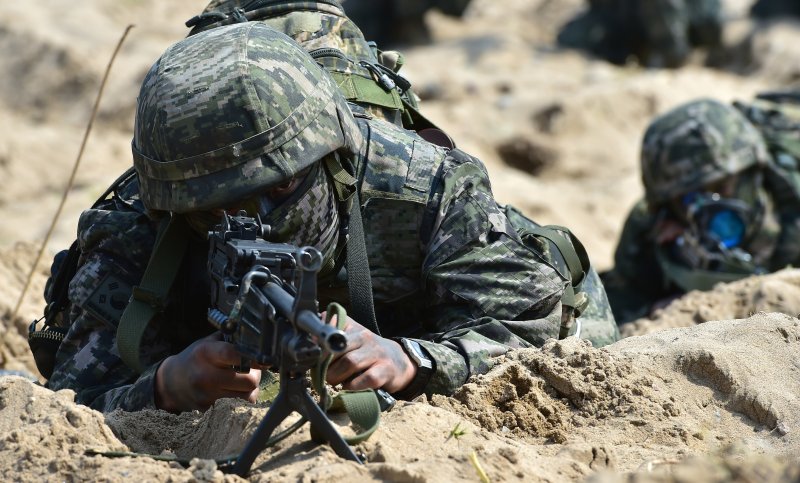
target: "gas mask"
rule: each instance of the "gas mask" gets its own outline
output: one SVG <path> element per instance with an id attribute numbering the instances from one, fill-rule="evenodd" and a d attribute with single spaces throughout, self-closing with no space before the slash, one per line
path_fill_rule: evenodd
<path id="1" fill-rule="evenodd" d="M 761 228 L 765 216 L 766 194 L 761 186 L 759 175 L 740 179 L 731 193 L 736 197 L 724 197 L 717 193 L 700 191 L 686 194 L 680 200 L 680 217 L 686 229 L 673 241 L 658 247 L 658 258 L 667 276 L 684 289 L 710 289 L 713 283 L 732 281 L 749 275 L 766 272 L 764 268 L 758 265 L 749 249 L 750 244 Z"/>

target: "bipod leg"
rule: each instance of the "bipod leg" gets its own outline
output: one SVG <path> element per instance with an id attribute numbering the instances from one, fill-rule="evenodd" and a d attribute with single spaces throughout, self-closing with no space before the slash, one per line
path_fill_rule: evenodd
<path id="1" fill-rule="evenodd" d="M 332 423 L 327 416 L 305 388 L 304 386 L 298 386 L 300 392 L 290 393 L 292 397 L 297 397 L 296 402 L 293 403 L 300 414 L 310 421 L 313 430 L 317 432 L 328 442 L 338 456 L 361 464 L 362 462 L 351 448 L 344 440 L 339 432 L 334 428 Z"/>
<path id="2" fill-rule="evenodd" d="M 263 451 L 266 444 L 276 427 L 294 410 L 285 393 L 281 390 L 272 403 L 269 409 L 256 430 L 237 459 L 232 471 L 238 475 L 244 477 L 249 471 L 253 462 L 260 452 Z"/>

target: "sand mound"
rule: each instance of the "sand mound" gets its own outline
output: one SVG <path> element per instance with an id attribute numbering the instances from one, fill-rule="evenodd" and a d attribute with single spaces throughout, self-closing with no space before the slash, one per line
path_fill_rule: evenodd
<path id="1" fill-rule="evenodd" d="M 666 328 L 685 327 L 713 320 L 745 318 L 758 312 L 776 312 L 796 316 L 800 313 L 800 269 L 786 269 L 769 275 L 749 277 L 742 280 L 726 284 L 719 284 L 707 292 L 693 291 L 674 301 L 663 309 L 657 311 L 650 317 L 637 320 L 620 327 L 623 337 L 642 335 Z"/>
<path id="2" fill-rule="evenodd" d="M 631 337 L 612 346 L 615 352 L 640 360 L 645 359 L 664 378 L 665 370 L 675 371 L 691 382 L 710 389 L 716 402 L 723 403 L 726 410 L 744 416 L 755 429 L 773 432 L 778 436 L 789 435 L 789 439 L 796 439 L 794 431 L 800 421 L 796 411 L 800 386 L 800 379 L 793 376 L 794 366 L 800 359 L 797 351 L 800 346 L 800 320 L 785 315 L 761 313 L 747 319 L 724 322 L 711 322 L 689 329 L 677 329 L 657 332 L 644 337 Z"/>
<path id="3" fill-rule="evenodd" d="M 488 374 L 474 378 L 452 398 L 435 397 L 432 402 L 404 402 L 384 415 L 378 432 L 355 449 L 369 462 L 362 466 L 338 458 L 329 447 L 311 444 L 307 426 L 262 454 L 256 460 L 250 481 L 298 480 L 339 481 L 343 479 L 419 481 L 478 480 L 476 464 L 494 480 L 578 481 L 594 474 L 598 481 L 618 481 L 622 474 L 633 473 L 624 481 L 679 481 L 683 474 L 699 475 L 706 481 L 746 480 L 751 475 L 763 475 L 766 482 L 797 474 L 800 468 L 784 459 L 800 451 L 798 403 L 796 394 L 800 394 L 800 320 L 780 314 L 759 314 L 747 319 L 714 322 L 629 338 L 601 350 L 574 339 L 550 342 L 541 350 L 524 350 L 509 354 Z M 205 413 L 168 414 L 162 411 L 116 412 L 105 416 L 71 402 L 71 391 L 53 393 L 18 377 L 0 378 L 0 466 L 25 479 L 71 475 L 85 479 L 120 479 L 123 474 L 174 480 L 222 480 L 212 459 L 238 452 L 265 413 L 266 407 L 233 400 L 221 400 Z M 187 471 L 175 465 L 143 458 L 110 459 L 82 454 L 88 448 L 174 454 L 182 458 L 202 457 Z"/>
<path id="4" fill-rule="evenodd" d="M 127 449 L 104 423 L 102 414 L 72 402 L 74 395 L 71 391 L 62 391 L 55 393 L 37 386 L 23 378 L 9 376 L 0 378 L 0 474 L 5 481 L 86 481 L 102 479 L 106 481 L 129 481 L 133 475 L 144 480 L 161 478 L 169 469 L 169 465 L 148 460 L 124 459 L 116 460 L 85 456 L 85 450 L 91 448 L 107 451 L 123 451 Z M 193 474 L 183 470 L 170 470 L 183 473 L 181 480 L 187 481 Z"/>
<path id="5" fill-rule="evenodd" d="M 677 413 L 674 404 L 651 390 L 653 380 L 624 360 L 616 360 L 607 352 L 592 348 L 590 343 L 572 338 L 566 341 L 550 341 L 541 349 L 524 350 L 510 354 L 505 362 L 485 375 L 479 376 L 459 390 L 452 398 L 434 397 L 433 404 L 444 407 L 473 420 L 490 431 L 510 432 L 516 437 L 535 440 L 543 438 L 562 443 L 567 441 L 569 432 L 576 427 L 596 425 L 598 420 L 615 417 L 630 417 L 660 419 Z"/>
<path id="6" fill-rule="evenodd" d="M 683 460 L 669 459 L 655 460 L 643 465 L 638 473 L 622 475 L 605 472 L 593 475 L 585 481 L 589 483 L 613 483 L 617 482 L 634 483 L 669 483 L 692 482 L 719 483 L 780 483 L 797 480 L 800 476 L 800 462 L 763 455 L 755 455 L 743 453 L 733 446 L 714 454 L 702 457 L 693 456 Z"/>
<path id="7" fill-rule="evenodd" d="M 240 452 L 248 438 L 267 410 L 252 407 L 239 400 L 224 399 L 216 402 L 206 413 L 190 412 L 176 415 L 161 411 L 146 411 L 131 413 L 116 411 L 106 416 L 107 422 L 118 436 L 125 441 L 137 452 L 156 454 L 167 451 L 180 458 L 189 459 L 195 457 L 217 459 Z"/>

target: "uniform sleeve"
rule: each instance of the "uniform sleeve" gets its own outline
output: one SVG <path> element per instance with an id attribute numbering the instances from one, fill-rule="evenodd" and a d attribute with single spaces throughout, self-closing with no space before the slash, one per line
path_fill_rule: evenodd
<path id="1" fill-rule="evenodd" d="M 79 225 L 79 238 L 82 254 L 78 269 L 69 286 L 70 312 L 71 326 L 58 351 L 54 373 L 48 382 L 48 387 L 54 390 L 70 388 L 76 392 L 76 402 L 104 412 L 120 409 L 131 411 L 154 407 L 154 377 L 160 363 L 168 354 L 168 348 L 153 333 L 150 326 L 145 333 L 142 346 L 147 348 L 142 355 L 145 371 L 140 375 L 128 367 L 120 358 L 116 342 L 116 329 L 133 287 L 141 278 L 154 242 L 155 232 L 147 217 L 141 213 L 112 211 L 94 209 L 83 212 Z"/>
<path id="2" fill-rule="evenodd" d="M 479 161 L 457 151 L 452 151 L 444 162 L 434 187 L 422 233 L 425 244 L 423 275 L 429 315 L 423 323 L 430 336 L 419 341 L 435 361 L 435 371 L 426 388 L 426 392 L 449 394 L 462 385 L 470 375 L 488 371 L 492 365 L 492 358 L 503 354 L 510 349 L 542 345 L 546 339 L 557 336 L 561 314 L 560 298 L 564 289 L 564 282 L 551 267 L 537 259 L 536 254 L 524 245 L 493 197 L 485 168 Z"/>

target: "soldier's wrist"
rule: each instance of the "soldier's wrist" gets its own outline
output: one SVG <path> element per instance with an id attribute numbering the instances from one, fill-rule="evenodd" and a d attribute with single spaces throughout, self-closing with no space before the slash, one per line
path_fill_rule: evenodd
<path id="1" fill-rule="evenodd" d="M 401 346 L 413 365 L 413 376 L 403 389 L 393 393 L 393 396 L 398 399 L 410 400 L 424 393 L 425 389 L 435 370 L 435 362 L 426 349 L 416 341 L 412 339 L 400 338 L 397 341 Z"/>
<path id="2" fill-rule="evenodd" d="M 173 413 L 180 412 L 177 404 L 173 397 L 171 397 L 169 390 L 169 385 L 166 381 L 166 373 L 169 369 L 169 362 L 172 356 L 170 356 L 163 360 L 156 371 L 154 381 L 154 401 L 156 408 Z"/>

